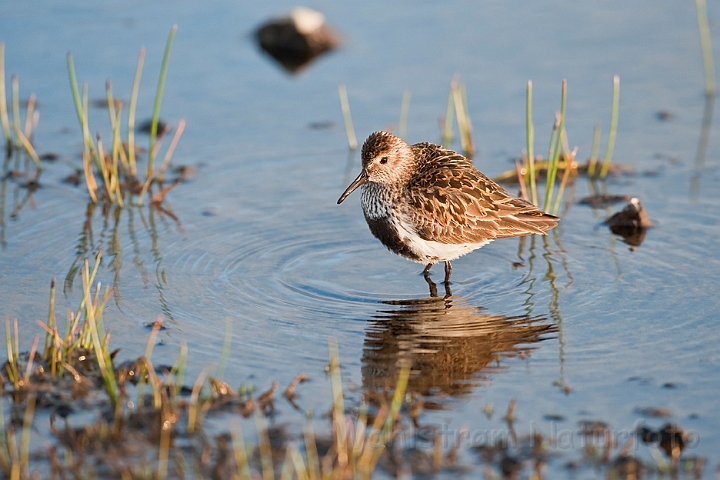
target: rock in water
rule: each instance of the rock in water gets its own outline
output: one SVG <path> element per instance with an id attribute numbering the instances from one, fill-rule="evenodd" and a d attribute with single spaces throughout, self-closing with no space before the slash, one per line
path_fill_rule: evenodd
<path id="1" fill-rule="evenodd" d="M 645 237 L 646 231 L 648 228 L 652 227 L 652 223 L 638 198 L 632 198 L 629 204 L 626 205 L 622 211 L 616 213 L 607 219 L 605 222 L 613 233 L 622 237 L 624 242 L 631 246 L 632 251 L 641 244 Z"/>
<path id="2" fill-rule="evenodd" d="M 297 7 L 291 11 L 289 15 L 270 20 L 258 28 L 255 34 L 261 49 L 277 61 L 290 73 L 297 73 L 320 55 L 336 48 L 340 43 L 340 38 L 337 32 L 327 25 L 323 16 L 320 12 L 304 7 Z"/>

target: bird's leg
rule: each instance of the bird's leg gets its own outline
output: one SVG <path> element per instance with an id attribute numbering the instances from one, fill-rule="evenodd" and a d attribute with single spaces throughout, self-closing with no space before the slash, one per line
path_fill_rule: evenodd
<path id="1" fill-rule="evenodd" d="M 445 293 L 445 297 L 443 297 L 447 299 L 453 296 L 450 288 L 450 283 L 448 282 L 444 282 Z"/>
<path id="2" fill-rule="evenodd" d="M 450 277 L 452 270 L 452 266 L 450 262 L 451 261 L 445 261 L 445 272 L 444 285 L 445 283 L 446 287 L 449 286 L 450 282 Z"/>
<path id="3" fill-rule="evenodd" d="M 423 273 L 423 274 L 426 278 L 430 278 L 429 277 L 430 270 L 433 264 L 431 263 L 430 263 L 424 268 Z"/>
<path id="4" fill-rule="evenodd" d="M 427 265 L 423 271 L 423 274 L 424 278 L 428 284 L 430 291 L 430 296 L 432 297 L 436 297 L 438 296 L 436 284 L 431 280 L 430 275 L 429 273 L 432 266 L 431 262 L 430 264 Z"/>
<path id="5" fill-rule="evenodd" d="M 431 280 L 429 276 L 425 276 L 425 279 L 428 284 L 430 291 L 430 297 L 438 297 L 438 293 L 436 284 Z"/>

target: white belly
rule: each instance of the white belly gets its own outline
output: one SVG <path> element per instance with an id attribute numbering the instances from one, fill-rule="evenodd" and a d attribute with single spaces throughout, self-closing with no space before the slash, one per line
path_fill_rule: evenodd
<path id="1" fill-rule="evenodd" d="M 450 261 L 460 257 L 489 243 L 491 240 L 476 243 L 448 244 L 432 241 L 425 240 L 418 236 L 411 225 L 396 217 L 396 223 L 400 235 L 408 244 L 411 249 L 420 258 L 419 263 L 435 263 L 441 261 Z"/>
<path id="2" fill-rule="evenodd" d="M 390 249 L 416 262 L 426 264 L 453 260 L 483 246 L 492 240 L 475 243 L 449 244 L 425 240 L 416 233 L 414 224 L 399 214 L 395 208 L 391 192 L 376 183 L 368 182 L 362 186 L 361 202 L 366 218 L 369 222 L 374 219 L 385 219 L 392 223 L 397 234 L 397 239 L 414 253 L 416 258 L 398 252 L 395 245 L 391 246 L 385 243 Z"/>

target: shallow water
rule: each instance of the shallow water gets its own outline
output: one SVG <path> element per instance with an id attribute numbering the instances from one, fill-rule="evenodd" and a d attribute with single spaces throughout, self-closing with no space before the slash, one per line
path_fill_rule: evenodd
<path id="1" fill-rule="evenodd" d="M 285 385 L 302 370 L 314 381 L 299 388 L 302 409 L 325 410 L 331 397 L 324 374 L 328 337 L 338 338 L 345 383 L 380 389 L 402 358 L 411 358 L 417 390 L 433 394 L 444 409 L 424 413 L 420 423 L 442 425 L 449 438 L 465 424 L 479 442 L 484 433 L 506 431 L 502 411 L 516 398 L 516 432 L 576 432 L 578 420 L 606 420 L 619 438 L 643 421 L 656 428 L 667 420 L 641 416 L 638 407 L 663 407 L 699 439 L 687 453 L 708 457 L 707 479 L 718 466 L 720 446 L 718 291 L 720 267 L 717 239 L 720 232 L 720 139 L 714 126 L 698 183 L 695 159 L 703 113 L 703 73 L 694 8 L 688 2 L 553 2 L 544 6 L 493 1 L 479 6 L 474 2 L 408 4 L 316 5 L 344 36 L 344 46 L 292 78 L 257 51 L 248 35 L 258 23 L 293 6 L 287 2 L 253 7 L 224 1 L 201 9 L 192 2 L 117 7 L 97 2 L 0 6 L 0 40 L 6 43 L 6 71 L 19 74 L 22 97 L 37 93 L 41 114 L 36 147 L 61 154 L 58 163 L 46 165 L 39 189 L 12 220 L 9 214 L 28 192 L 10 180 L 3 181 L 4 221 L 0 235 L 0 315 L 20 319 L 23 346 L 40 332 L 33 321 L 46 317 L 50 278 L 57 278 L 59 310 L 76 308 L 81 287 L 74 267 L 102 248 L 105 259 L 98 278 L 116 289 L 104 316 L 115 343 L 130 357 L 143 353 L 148 323 L 162 315 L 168 327 L 154 353 L 157 362 L 173 362 L 181 340 L 189 344 L 192 375 L 218 360 L 228 317 L 232 322 L 233 349 L 225 376 L 233 385 L 251 381 L 261 391 L 276 380 Z M 455 72 L 466 85 L 477 150 L 475 165 L 490 176 L 509 169 L 524 145 L 525 83 L 534 80 L 536 150 L 544 154 L 563 78 L 569 79 L 567 130 L 571 145 L 579 145 L 579 158 L 588 158 L 594 123 L 602 126 L 601 155 L 607 138 L 613 74 L 621 76 L 620 122 L 614 160 L 634 166 L 636 174 L 608 181 L 608 192 L 639 197 L 656 226 L 634 252 L 600 223 L 610 212 L 573 204 L 551 236 L 527 240 L 518 260 L 518 240 L 497 241 L 454 263 L 451 298 L 431 297 L 419 266 L 391 255 L 367 231 L 356 193 L 339 207 L 335 200 L 360 169 L 358 154 L 348 153 L 337 94 L 337 84 L 346 83 L 358 137 L 397 124 L 403 90 L 411 90 L 408 141 L 440 141 L 437 117 L 444 115 L 450 81 Z M 174 124 L 183 116 L 189 122 L 174 157 L 175 163 L 193 165 L 196 175 L 169 194 L 161 212 L 150 207 L 117 209 L 89 208 L 87 192 L 60 182 L 78 162 L 81 138 L 67 80 L 64 55 L 71 50 L 80 82 L 89 82 L 90 98 L 103 98 L 105 80 L 111 77 L 116 97 L 128 98 L 139 47 L 148 47 L 138 116 L 149 117 L 166 35 L 174 22 L 180 24 L 170 61 L 161 117 Z M 550 464 L 553 479 L 561 475 L 563 463 L 581 458 L 575 443 Z M 110 134 L 105 109 L 91 111 L 91 128 Z M 588 184 L 581 178 L 567 197 L 574 201 L 588 194 Z M 283 405 L 280 418 L 300 424 L 304 416 Z M 480 459 L 465 449 L 462 461 L 477 467 Z M 710 4 L 710 25 L 720 24 L 720 13 Z M 672 113 L 668 122 L 655 118 L 661 109 Z M 636 446 L 635 453 L 649 460 L 647 447 Z M 442 280 L 442 267 L 433 268 L 434 281 Z M 489 403 L 496 412 L 488 419 L 483 411 Z M 596 472 L 582 470 L 576 476 L 592 478 Z M 328 128 L 311 128 L 316 122 L 329 122 Z M 565 420 L 545 420 L 551 413 Z"/>

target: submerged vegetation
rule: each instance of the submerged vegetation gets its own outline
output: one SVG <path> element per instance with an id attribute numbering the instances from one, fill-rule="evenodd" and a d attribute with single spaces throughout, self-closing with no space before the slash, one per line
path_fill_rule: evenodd
<path id="1" fill-rule="evenodd" d="M 5 48 L 4 43 L 0 41 L 0 125 L 3 131 L 2 168 L 0 168 L 0 248 L 4 249 L 6 245 L 5 231 L 6 227 L 5 223 L 7 207 L 6 196 L 8 184 L 15 184 L 12 207 L 7 216 L 12 219 L 17 218 L 21 210 L 28 204 L 32 205 L 33 193 L 41 186 L 40 179 L 43 169 L 40 158 L 33 145 L 33 139 L 39 123 L 39 112 L 36 108 L 36 97 L 34 93 L 28 97 L 24 123 L 22 119 L 19 79 L 17 75 L 11 75 L 11 109 L 12 117 L 9 117 L 6 87 L 5 66 Z M 47 157 L 52 159 L 52 154 Z"/>
<path id="2" fill-rule="evenodd" d="M 534 127 L 532 117 L 532 80 L 527 83 L 527 102 L 526 115 L 527 149 L 523 152 L 522 165 L 516 161 L 516 173 L 523 198 L 539 206 L 537 182 L 541 173 L 546 176 L 545 197 L 542 210 L 557 216 L 562 197 L 571 175 L 577 176 L 581 172 L 585 173 L 589 179 L 605 179 L 610 170 L 617 128 L 619 104 L 619 76 L 615 75 L 614 82 L 610 132 L 606 152 L 600 171 L 596 174 L 597 156 L 600 134 L 600 129 L 596 124 L 590 158 L 585 166 L 578 165 L 576 161 L 577 147 L 570 151 L 565 125 L 565 113 L 567 93 L 567 81 L 563 79 L 561 93 L 561 109 L 557 112 L 551 135 L 547 160 L 534 154 Z M 558 173 L 562 167 L 563 172 L 557 192 L 554 192 Z M 512 179 L 513 171 L 499 176 L 499 181 Z"/>
<path id="3" fill-rule="evenodd" d="M 164 174 L 185 127 L 185 119 L 181 120 L 167 149 L 162 163 L 157 173 L 154 166 L 163 139 L 171 129 L 167 125 L 159 132 L 159 114 L 171 46 L 177 28 L 176 24 L 171 30 L 165 49 L 150 128 L 150 138 L 147 153 L 147 171 L 145 181 L 138 177 L 137 160 L 138 151 L 134 137 L 137 100 L 145 53 L 144 49 L 140 50 L 127 116 L 127 138 L 125 142 L 121 141 L 122 118 L 122 102 L 114 98 L 110 81 L 106 82 L 106 98 L 112 132 L 112 139 L 104 144 L 99 132 L 93 141 L 88 122 L 88 85 L 84 84 L 81 97 L 76 77 L 72 54 L 67 57 L 68 69 L 73 97 L 83 137 L 84 148 L 82 154 L 85 183 L 93 203 L 102 200 L 122 206 L 134 196 L 138 205 L 142 204 L 144 195 L 150 191 L 151 202 L 160 203 L 166 194 L 179 183 L 178 179 L 168 186 L 163 186 Z M 152 195 L 151 186 L 154 182 L 159 186 L 159 192 Z M 96 175 L 100 177 L 103 187 L 99 196 Z M 107 143 L 111 146 L 106 153 Z"/>
<path id="4" fill-rule="evenodd" d="M 584 421 L 577 428 L 580 456 L 571 456 L 578 450 L 565 451 L 553 433 L 516 431 L 516 400 L 511 402 L 503 418 L 507 428 L 476 432 L 464 426 L 454 431 L 427 421 L 423 412 L 443 408 L 443 395 L 432 392 L 438 386 L 423 375 L 422 364 L 439 362 L 438 376 L 451 379 L 444 390 L 450 395 L 465 395 L 475 364 L 484 369 L 499 361 L 500 351 L 513 352 L 513 345 L 536 341 L 555 328 L 537 318 L 491 316 L 464 305 L 453 305 L 453 295 L 399 303 L 396 310 L 374 320 L 364 361 L 371 377 L 360 393 L 343 387 L 338 346 L 331 338 L 326 372 L 332 395 L 327 413 L 315 420 L 309 411 L 299 431 L 277 421 L 278 382 L 274 382 L 269 390 L 256 393 L 250 384 L 233 386 L 222 378 L 230 351 L 230 321 L 218 367 L 205 366 L 192 384 L 187 383 L 188 347 L 183 340 L 174 365 L 156 365 L 151 359 L 162 323 L 154 322 L 143 356 L 120 362 L 118 349 L 112 349 L 111 330 L 102 317 L 112 290 L 95 281 L 103 253 L 99 253 L 92 265 L 86 258 L 82 268 L 82 297 L 76 310 L 66 312 L 64 326 L 55 305 L 55 281 L 51 285 L 47 321 L 38 323 L 44 334 L 36 337 L 29 352 L 20 350 L 18 321 L 5 321 L 7 358 L 0 372 L 0 471 L 7 479 L 48 478 L 138 478 L 333 479 L 370 478 L 379 473 L 395 477 L 453 475 L 471 471 L 470 458 L 482 465 L 485 478 L 515 477 L 529 471 L 530 478 L 541 478 L 548 463 L 563 457 L 571 470 L 604 468 L 612 478 L 638 478 L 642 473 L 687 471 L 700 478 L 705 464 L 702 458 L 680 456 L 693 439 L 681 428 L 671 423 L 657 430 L 643 426 L 619 444 L 606 422 Z M 383 346 L 387 328 L 405 330 L 418 328 L 417 358 L 408 351 Z M 299 385 L 311 378 L 300 372 L 281 395 L 298 412 Z M 639 441 L 649 444 L 655 463 L 642 462 L 632 454 Z M 413 336 L 392 334 L 391 342 L 405 342 Z M 510 355 L 528 356 L 532 348 L 522 347 Z M 491 403 L 483 409 L 489 420 L 494 415 Z M 255 429 L 255 436 L 246 437 L 247 429 Z M 318 421 L 326 426 L 316 433 Z M 223 419 L 221 428 L 213 419 Z"/>
<path id="5" fill-rule="evenodd" d="M 328 441 L 316 440 L 310 423 L 305 427 L 301 447 L 294 441 L 277 445 L 270 439 L 283 431 L 268 426 L 266 416 L 273 416 L 277 381 L 268 392 L 253 396 L 252 390 L 241 386 L 238 390 L 221 380 L 223 367 L 229 353 L 229 329 L 223 356 L 217 369 L 205 368 L 191 387 L 184 384 L 188 347 L 182 342 L 178 359 L 173 366 L 155 366 L 150 359 L 161 323 L 154 323 L 143 357 L 118 364 L 103 317 L 104 308 L 112 292 L 94 281 L 103 255 L 99 253 L 92 268 L 86 259 L 82 271 L 83 295 L 77 310 L 67 312 L 64 327 L 56 320 L 54 280 L 51 289 L 47 322 L 38 322 L 44 331 L 44 340 L 37 336 L 29 353 L 20 351 L 18 343 L 18 321 L 6 321 L 7 359 L 0 374 L 3 390 L 0 401 L 7 395 L 11 400 L 10 416 L 0 415 L 0 469 L 8 479 L 24 479 L 40 472 L 44 478 L 94 478 L 178 478 L 202 476 L 249 479 L 261 474 L 263 478 L 273 478 L 277 471 L 284 478 L 364 478 L 370 475 L 394 436 L 405 394 L 409 373 L 409 367 L 401 369 L 394 392 L 373 406 L 362 405 L 353 413 L 345 408 L 337 347 L 331 340 L 329 369 L 333 394 L 330 422 L 332 433 Z M 205 417 L 218 414 L 248 418 L 254 415 L 258 436 L 257 445 L 246 445 L 239 421 L 230 430 L 211 438 L 202 430 Z M 49 419 L 49 432 L 54 440 L 31 453 L 33 425 L 39 415 Z M 96 415 L 96 419 L 78 427 L 68 422 L 68 417 L 84 411 Z M 284 397 L 292 404 L 297 385 L 308 378 L 301 373 L 284 392 Z"/>
<path id="6" fill-rule="evenodd" d="M 24 154 L 33 161 L 36 168 L 35 181 L 39 177 L 42 167 L 39 157 L 32 144 L 32 139 L 39 121 L 39 112 L 35 110 L 36 98 L 34 93 L 28 98 L 24 125 L 21 119 L 19 85 L 18 75 L 11 75 L 11 90 L 12 126 L 8 112 L 6 87 L 4 43 L 0 41 L 0 123 L 2 127 L 5 144 L 5 158 L 7 163 L 15 153 L 18 164 L 22 161 L 20 157 Z"/>

